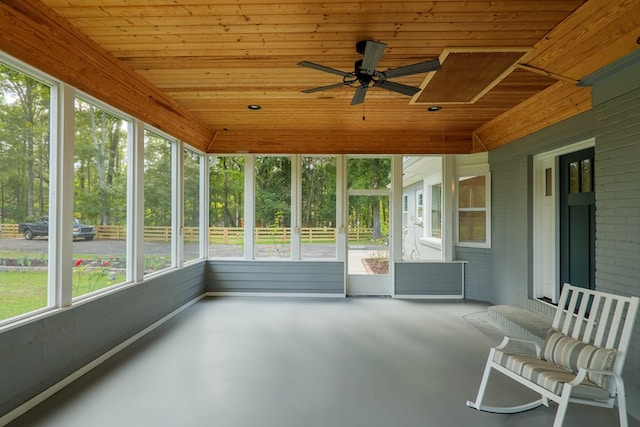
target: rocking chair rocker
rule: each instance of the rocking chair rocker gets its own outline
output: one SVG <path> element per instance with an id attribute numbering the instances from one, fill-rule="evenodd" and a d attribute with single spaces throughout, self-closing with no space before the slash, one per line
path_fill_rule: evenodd
<path id="1" fill-rule="evenodd" d="M 625 297 L 581 288 L 565 284 L 550 331 L 542 349 L 536 342 L 505 337 L 500 345 L 490 350 L 484 372 L 475 402 L 468 401 L 467 406 L 483 411 L 498 413 L 516 413 L 532 409 L 542 405 L 549 406 L 550 400 L 559 404 L 553 427 L 562 427 L 569 403 L 574 403 L 611 408 L 617 403 L 621 427 L 628 427 L 624 384 L 621 376 L 631 337 L 640 299 L 636 297 Z M 502 373 L 539 394 L 541 399 L 514 407 L 493 407 L 483 403 L 486 388 L 492 369 Z M 530 344 L 536 350 L 536 357 L 509 352 L 508 344 L 514 341 Z"/>

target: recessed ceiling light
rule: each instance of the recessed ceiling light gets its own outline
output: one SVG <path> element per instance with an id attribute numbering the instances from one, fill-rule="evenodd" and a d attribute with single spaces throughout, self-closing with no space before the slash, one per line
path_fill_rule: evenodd
<path id="1" fill-rule="evenodd" d="M 441 110 L 442 107 L 440 106 L 429 106 L 427 110 L 431 112 L 437 111 Z"/>
<path id="2" fill-rule="evenodd" d="M 262 107 L 260 105 L 254 104 L 250 104 L 249 106 L 248 104 L 248 109 L 253 110 L 260 110 Z"/>

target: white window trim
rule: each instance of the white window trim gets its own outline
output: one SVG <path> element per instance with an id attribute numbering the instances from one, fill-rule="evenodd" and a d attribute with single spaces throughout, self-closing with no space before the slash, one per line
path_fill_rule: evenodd
<path id="1" fill-rule="evenodd" d="M 488 163 L 487 164 L 471 165 L 457 166 L 456 173 L 454 197 L 455 203 L 455 238 L 456 246 L 462 247 L 491 248 L 491 174 Z M 458 190 L 459 178 L 468 176 L 485 176 L 485 207 L 483 211 L 486 213 L 485 222 L 486 228 L 485 242 L 476 242 L 460 241 L 459 234 L 459 212 L 468 211 L 482 211 L 482 209 L 476 208 L 460 208 L 459 203 Z"/>
<path id="2" fill-rule="evenodd" d="M 414 222 L 417 221 L 422 225 L 424 230 L 425 218 L 425 200 L 424 193 L 425 195 L 424 186 L 424 182 L 421 189 L 415 191 L 415 213 L 414 218 L 415 218 Z"/>
<path id="3" fill-rule="evenodd" d="M 433 237 L 431 228 L 432 224 L 432 213 L 433 209 L 432 202 L 432 189 L 434 185 L 442 185 L 442 173 L 436 173 L 424 179 L 424 194 L 428 195 L 425 200 L 423 197 L 424 210 L 423 208 L 423 235 L 421 239 L 422 242 L 430 246 L 441 248 L 442 244 L 442 238 L 438 237 Z M 442 190 L 441 193 L 441 236 L 443 227 L 442 220 L 443 212 L 444 208 Z"/>

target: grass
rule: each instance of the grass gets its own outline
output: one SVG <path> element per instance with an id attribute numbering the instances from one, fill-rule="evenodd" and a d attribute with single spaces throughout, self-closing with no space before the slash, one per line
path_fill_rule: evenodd
<path id="1" fill-rule="evenodd" d="M 24 269 L 0 271 L 0 320 L 2 320 L 43 308 L 47 306 L 47 298 L 48 272 L 36 269 L 22 268 Z M 86 264 L 92 261 L 98 261 L 98 266 L 84 265 L 73 268 L 73 298 L 126 281 L 125 274 L 110 268 L 99 266 L 100 259 L 113 259 L 118 256 L 87 254 L 74 254 L 74 260 L 82 259 Z M 0 266 L 7 259 L 15 259 L 19 265 L 30 266 L 29 260 L 48 260 L 48 252 L 23 252 L 2 250 L 0 254 Z M 145 261 L 145 269 L 153 271 L 167 267 L 170 262 L 165 256 L 146 256 Z M 260 244 L 285 245 L 291 244 L 288 239 L 284 241 L 280 238 L 264 239 L 272 243 L 262 240 Z M 350 241 L 349 244 L 372 244 L 371 239 L 358 242 Z M 321 243 L 314 239 L 314 243 Z M 114 276 L 113 271 L 117 271 Z"/>
<path id="2" fill-rule="evenodd" d="M 48 272 L 25 269 L 21 271 L 0 271 L 0 320 L 2 320 L 42 308 L 47 307 L 47 290 Z M 107 271 L 91 270 L 85 270 L 81 275 L 74 271 L 73 282 L 73 297 L 79 296 L 117 284 L 125 281 L 125 275 L 121 273 L 116 274 L 111 281 L 108 274 L 102 274 Z"/>
<path id="3" fill-rule="evenodd" d="M 10 272 L 4 271 L 0 273 L 0 320 L 2 320 L 31 311 L 46 307 L 47 303 L 47 272 L 28 271 Z"/>

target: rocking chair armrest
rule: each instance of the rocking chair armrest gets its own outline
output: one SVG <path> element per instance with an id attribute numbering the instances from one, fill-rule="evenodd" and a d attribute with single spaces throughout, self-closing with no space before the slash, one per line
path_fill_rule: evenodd
<path id="1" fill-rule="evenodd" d="M 515 342 L 532 346 L 535 350 L 537 358 L 540 358 L 541 352 L 541 348 L 539 344 L 535 341 L 518 338 L 511 337 L 506 335 L 503 340 L 496 348 L 496 349 L 500 350 L 504 350 L 510 342 Z"/>
<path id="2" fill-rule="evenodd" d="M 612 371 L 605 370 L 589 369 L 581 367 L 578 371 L 575 378 L 567 383 L 573 386 L 576 386 L 580 384 L 584 381 L 588 374 L 593 374 L 604 375 L 613 377 L 618 385 L 622 380 L 620 375 Z"/>

